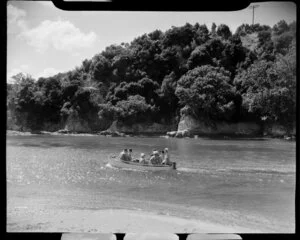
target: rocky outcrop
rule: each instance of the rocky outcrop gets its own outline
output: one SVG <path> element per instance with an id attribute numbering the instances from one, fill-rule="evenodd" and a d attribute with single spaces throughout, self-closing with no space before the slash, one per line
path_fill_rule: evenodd
<path id="1" fill-rule="evenodd" d="M 167 131 L 173 130 L 176 129 L 176 125 L 172 124 L 149 123 L 137 123 L 129 125 L 116 121 L 114 121 L 110 127 L 107 129 L 113 132 L 116 132 L 128 134 L 163 134 Z"/>
<path id="2" fill-rule="evenodd" d="M 15 122 L 16 122 L 15 117 L 13 114 L 13 112 L 9 110 L 7 110 L 7 118 L 6 125 L 8 130 L 17 131 L 19 130 L 19 126 L 17 126 Z"/>
<path id="3" fill-rule="evenodd" d="M 61 129 L 57 131 L 57 133 L 62 134 L 67 134 L 72 133 L 68 130 L 66 129 Z"/>
<path id="4" fill-rule="evenodd" d="M 15 115 L 14 111 L 7 109 L 7 120 L 6 125 L 7 123 L 7 129 L 9 130 L 16 131 L 31 132 L 31 130 L 28 126 L 27 121 L 28 115 L 26 112 L 21 115 L 23 116 L 19 118 L 19 121 L 17 121 L 17 117 Z"/>
<path id="5" fill-rule="evenodd" d="M 190 137 L 191 135 L 191 134 L 190 130 L 184 129 L 186 130 L 183 130 L 177 131 L 175 137 L 180 138 L 186 137 Z"/>
<path id="6" fill-rule="evenodd" d="M 182 117 L 178 125 L 178 132 L 181 132 L 185 130 L 190 134 L 195 134 L 199 135 L 203 134 L 207 135 L 216 135 L 220 134 L 229 135 L 257 135 L 261 133 L 261 127 L 259 124 L 252 122 L 226 123 L 228 122 L 215 122 L 211 124 L 208 124 L 203 121 L 199 120 L 196 119 L 190 116 L 186 116 Z"/>
<path id="7" fill-rule="evenodd" d="M 98 134 L 106 136 L 119 137 L 123 137 L 127 136 L 123 133 L 118 132 L 118 131 L 117 131 L 106 130 L 102 131 Z"/>
<path id="8" fill-rule="evenodd" d="M 182 116 L 178 125 L 178 128 L 176 132 L 168 132 L 167 135 L 172 137 L 176 137 L 180 138 L 185 137 L 190 137 L 196 135 L 224 135 L 247 136 L 262 136 L 260 135 L 275 137 L 283 137 L 287 139 L 292 139 L 296 134 L 296 126 L 295 122 L 292 130 L 284 126 L 274 123 L 265 124 L 264 126 L 254 122 L 241 122 L 237 123 L 219 122 L 215 122 L 207 123 L 201 119 L 196 119 L 191 116 Z"/>
<path id="9" fill-rule="evenodd" d="M 274 124 L 275 123 L 271 124 L 265 124 L 264 128 L 263 133 L 264 136 L 281 137 L 288 137 L 295 136 L 296 134 L 296 123 L 294 123 L 292 129 L 290 128 L 288 128 L 279 124 Z"/>
<path id="10" fill-rule="evenodd" d="M 69 131 L 69 132 L 84 133 L 89 133 L 98 132 L 105 129 L 110 126 L 111 122 L 104 121 L 100 121 L 98 115 L 94 113 L 88 113 L 85 117 L 85 118 L 80 117 L 78 113 L 74 110 L 68 117 L 65 122 L 64 125 L 63 129 Z"/>
<path id="11" fill-rule="evenodd" d="M 37 120 L 33 115 L 30 119 L 29 113 L 25 112 L 19 113 L 17 118 L 14 110 L 7 108 L 7 129 L 10 130 L 32 132 L 40 132 L 38 131 L 55 132 L 61 130 L 61 132 L 72 133 L 93 133 L 101 131 L 108 128 L 111 124 L 111 121 L 105 120 L 100 120 L 98 116 L 98 112 L 95 110 L 91 110 L 83 116 L 79 115 L 76 109 L 71 109 L 67 118 L 66 119 L 62 118 L 59 122 L 41 121 Z"/>
<path id="12" fill-rule="evenodd" d="M 119 132 L 117 125 L 117 121 L 114 121 L 108 129 L 100 132 L 100 135 L 110 136 L 117 137 L 123 137 L 126 135 L 123 133 Z"/>
<path id="13" fill-rule="evenodd" d="M 64 131 L 65 130 L 68 132 L 88 133 L 92 131 L 87 121 L 82 119 L 79 117 L 77 112 L 75 111 L 68 116 L 68 117 L 65 123 Z"/>
<path id="14" fill-rule="evenodd" d="M 51 132 L 55 132 L 63 128 L 64 128 L 64 124 L 62 121 L 58 123 L 48 122 L 43 123 L 43 125 L 42 130 L 44 131 Z"/>
<path id="15" fill-rule="evenodd" d="M 177 126 L 175 122 L 171 124 L 151 123 L 141 123 L 127 124 L 116 121 L 112 122 L 104 121 L 100 121 L 97 114 L 93 112 L 88 113 L 84 118 L 79 116 L 76 111 L 72 112 L 65 121 L 61 121 L 57 123 L 49 122 L 45 122 L 36 129 L 31 129 L 28 119 L 27 113 L 23 113 L 22 117 L 19 117 L 18 124 L 16 124 L 16 118 L 12 112 L 8 110 L 7 113 L 7 129 L 11 130 L 24 132 L 39 133 L 39 131 L 55 132 L 64 134 L 69 133 L 99 133 L 100 135 L 111 136 L 125 136 L 125 134 L 151 134 L 155 135 L 160 134 L 165 134 L 167 131 L 167 136 L 180 138 L 205 135 L 226 135 L 251 136 L 282 137 L 286 139 L 294 139 L 296 134 L 296 122 L 292 129 L 278 124 L 270 123 L 265 123 L 264 126 L 254 122 L 241 122 L 237 123 L 217 122 L 208 123 L 201 119 L 196 119 L 191 116 L 182 116 Z"/>
<path id="16" fill-rule="evenodd" d="M 171 132 L 167 132 L 166 135 L 170 137 L 175 137 L 177 133 L 177 131 L 169 131 Z"/>
<path id="17" fill-rule="evenodd" d="M 261 127 L 259 124 L 252 122 L 229 123 L 225 122 L 214 122 L 210 124 L 206 123 L 203 120 L 197 119 L 191 116 L 182 116 L 182 117 L 178 125 L 178 130 L 174 137 L 189 137 L 195 135 L 234 135 L 253 136 L 261 134 Z"/>

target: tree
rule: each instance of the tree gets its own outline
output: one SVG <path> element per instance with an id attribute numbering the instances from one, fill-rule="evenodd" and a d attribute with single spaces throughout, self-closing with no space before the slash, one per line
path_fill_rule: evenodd
<path id="1" fill-rule="evenodd" d="M 236 30 L 235 35 L 240 36 L 246 36 L 244 35 L 255 33 L 255 32 L 258 33 L 262 31 L 271 31 L 271 28 L 269 26 L 265 25 L 261 25 L 257 23 L 258 24 L 251 25 L 247 24 L 243 24 L 239 26 Z"/>
<path id="2" fill-rule="evenodd" d="M 125 81 L 127 82 L 131 81 L 135 79 L 135 69 L 131 68 L 134 62 L 134 57 L 133 52 L 132 50 L 128 48 L 119 55 L 116 55 L 112 60 L 111 66 L 112 68 L 112 81 L 115 82 L 120 83 L 121 81 Z"/>
<path id="3" fill-rule="evenodd" d="M 21 73 L 18 74 L 12 77 L 15 81 L 17 85 L 16 100 L 17 106 L 19 111 L 30 111 L 31 105 L 32 107 L 34 97 L 34 93 L 36 90 L 34 79 L 29 75 L 25 75 Z"/>
<path id="4" fill-rule="evenodd" d="M 269 78 L 269 74 L 273 68 L 273 64 L 274 63 L 263 60 L 254 62 L 248 69 L 247 69 L 238 74 L 234 80 L 233 84 L 236 86 L 238 91 L 243 94 L 250 90 L 253 92 L 263 87 L 269 88 L 271 85 L 271 79 Z"/>
<path id="5" fill-rule="evenodd" d="M 195 35 L 194 39 L 195 39 L 197 44 L 199 45 L 205 43 L 209 38 L 209 31 L 206 25 L 204 23 L 203 25 L 195 24 L 194 28 L 195 30 Z"/>
<path id="6" fill-rule="evenodd" d="M 37 129 L 40 128 L 44 115 L 48 113 L 43 112 L 43 106 L 45 101 L 45 97 L 41 93 L 36 86 L 33 78 L 29 75 L 24 74 L 20 73 L 13 77 L 15 80 L 14 92 L 14 96 L 8 98 L 10 101 L 9 106 L 15 116 L 15 120 L 17 125 L 21 126 L 21 128 L 25 127 L 33 129 Z"/>
<path id="7" fill-rule="evenodd" d="M 293 34 L 289 32 L 285 32 L 280 35 L 273 37 L 274 47 L 275 51 L 278 53 L 282 54 L 286 54 L 294 38 Z"/>
<path id="8" fill-rule="evenodd" d="M 61 81 L 55 76 L 47 78 L 39 79 L 38 83 L 38 87 L 35 93 L 35 97 L 37 105 L 41 105 L 40 106 L 42 112 L 40 115 L 41 119 L 39 120 L 43 121 L 56 122 L 56 123 L 60 121 L 60 110 L 63 104 L 62 99 L 63 95 Z"/>
<path id="9" fill-rule="evenodd" d="M 216 35 L 216 31 L 217 27 L 215 23 L 213 21 L 211 28 L 211 35 L 214 37 Z"/>
<path id="10" fill-rule="evenodd" d="M 231 35 L 232 37 L 232 34 L 228 26 L 224 24 L 222 24 L 218 26 L 217 31 L 217 35 L 225 39 L 228 39 Z"/>
<path id="11" fill-rule="evenodd" d="M 174 120 L 182 114 L 192 114 L 198 117 L 205 117 L 207 121 L 214 120 L 239 121 L 244 120 L 258 120 L 263 118 L 288 125 L 294 121 L 296 92 L 296 22 L 288 24 L 284 21 L 280 21 L 272 28 L 265 25 L 256 24 L 252 25 L 246 24 L 239 26 L 233 36 L 227 25 L 222 24 L 217 27 L 213 22 L 210 32 L 206 25 L 197 23 L 193 25 L 188 23 L 179 27 L 173 27 L 165 32 L 158 30 L 138 36 L 131 42 L 111 45 L 90 59 L 85 59 L 80 66 L 70 71 L 57 74 L 51 77 L 40 77 L 37 82 L 28 75 L 20 74 L 14 77 L 15 83 L 7 86 L 8 100 L 8 110 L 16 112 L 18 121 L 26 121 L 25 125 L 33 127 L 41 127 L 47 121 L 56 122 L 64 120 L 68 114 L 75 113 L 80 117 L 88 121 L 91 127 L 98 112 L 100 117 L 108 119 L 120 119 L 133 122 L 135 116 L 141 121 L 151 120 L 161 122 L 166 119 Z"/>
<path id="12" fill-rule="evenodd" d="M 166 75 L 162 83 L 161 88 L 161 94 L 162 92 L 164 97 L 165 96 L 170 104 L 171 106 L 172 101 L 172 97 L 176 96 L 175 95 L 175 93 L 177 82 L 177 78 L 174 72 L 172 72 L 168 75 Z"/>
<path id="13" fill-rule="evenodd" d="M 163 76 L 170 73 L 170 72 L 174 71 L 175 73 L 179 73 L 180 62 L 179 61 L 178 48 L 177 48 L 174 46 L 169 46 L 171 47 L 167 47 L 163 48 L 160 54 L 156 55 L 155 59 L 159 64 L 160 62 L 160 68 Z"/>
<path id="14" fill-rule="evenodd" d="M 234 83 L 236 86 L 238 91 L 242 94 L 243 100 L 243 108 L 249 113 L 256 116 L 257 121 L 263 118 L 290 126 L 295 119 L 295 106 L 296 98 L 295 92 L 296 78 L 292 69 L 295 69 L 295 58 L 291 57 L 290 60 L 282 58 L 278 59 L 276 64 L 274 63 L 263 60 L 257 61 L 246 70 L 241 73 L 235 78 Z"/>
<path id="15" fill-rule="evenodd" d="M 105 57 L 101 55 L 100 55 L 97 60 L 97 61 L 92 64 L 92 76 L 95 81 L 100 81 L 104 83 L 107 83 L 110 75 L 111 73 L 111 64 L 109 60 Z"/>
<path id="16" fill-rule="evenodd" d="M 170 74 L 166 75 L 162 83 L 160 91 L 160 98 L 161 102 L 159 102 L 160 109 L 161 113 L 168 116 L 173 115 L 177 112 L 176 111 L 178 104 L 178 99 L 176 95 L 175 94 L 177 83 L 177 77 L 175 73 L 171 72 Z"/>
<path id="17" fill-rule="evenodd" d="M 225 47 L 225 46 L 224 42 L 217 38 L 214 38 L 209 40 L 205 43 L 206 49 L 208 52 L 214 63 L 214 65 L 219 65 L 219 61 L 222 57 L 222 53 Z"/>
<path id="18" fill-rule="evenodd" d="M 92 60 L 85 59 L 82 63 L 82 67 L 84 72 L 89 73 L 90 71 L 91 63 L 92 65 Z"/>
<path id="19" fill-rule="evenodd" d="M 179 99 L 179 103 L 183 106 L 188 106 L 195 117 L 204 117 L 207 119 L 221 120 L 219 119 L 229 119 L 234 112 L 234 102 L 233 104 L 234 91 L 233 87 L 229 84 L 230 78 L 230 73 L 222 68 L 205 65 L 189 71 L 179 79 L 175 94 Z"/>
<path id="20" fill-rule="evenodd" d="M 143 97 L 139 95 L 135 95 L 133 96 L 129 96 L 128 99 L 119 101 L 116 105 L 113 105 L 109 103 L 107 104 L 100 104 L 99 107 L 100 109 L 98 114 L 100 119 L 104 119 L 115 120 L 117 119 L 127 123 L 134 122 L 145 121 L 150 120 L 148 116 L 153 116 L 158 109 L 153 105 L 147 104 L 144 97 Z"/>
<path id="21" fill-rule="evenodd" d="M 116 104 L 119 101 L 127 99 L 129 96 L 136 95 L 140 95 L 144 97 L 147 103 L 149 103 L 154 102 L 158 97 L 158 93 L 157 95 L 156 91 L 159 87 L 158 83 L 148 78 L 143 78 L 136 82 L 129 82 L 131 83 L 122 82 L 118 85 L 110 89 L 107 100 L 111 102 L 112 104 Z"/>
<path id="22" fill-rule="evenodd" d="M 209 52 L 207 49 L 207 45 L 202 45 L 195 48 L 195 49 L 191 54 L 188 60 L 187 64 L 189 69 L 192 69 L 198 66 L 213 64 L 213 62 L 212 58 L 209 53 Z"/>
<path id="23" fill-rule="evenodd" d="M 62 91 L 62 97 L 64 100 L 65 101 L 72 101 L 74 96 L 76 92 L 79 88 L 80 85 L 79 84 L 75 82 L 76 83 L 71 83 L 64 87 L 64 89 Z"/>
<path id="24" fill-rule="evenodd" d="M 244 47 L 243 47 L 241 42 L 239 38 L 233 37 L 231 37 L 229 42 L 224 44 L 224 49 L 222 52 L 222 56 L 220 59 L 220 65 L 231 72 L 231 79 L 233 79 L 235 75 L 237 67 L 245 61 L 247 54 L 248 50 Z"/>
<path id="25" fill-rule="evenodd" d="M 148 119 L 149 117 L 148 113 L 149 114 L 153 114 L 157 110 L 155 106 L 146 103 L 145 98 L 139 95 L 135 95 L 133 96 L 129 96 L 127 100 L 123 100 L 118 102 L 115 106 L 120 109 L 118 113 L 119 114 L 119 118 L 124 121 L 131 121 L 129 120 L 138 121 L 144 121 Z"/>
<path id="26" fill-rule="evenodd" d="M 110 103 L 102 103 L 104 104 L 99 104 L 99 109 L 98 116 L 101 121 L 112 121 L 118 119 L 118 114 L 120 110 L 116 107 Z"/>
<path id="27" fill-rule="evenodd" d="M 276 96 L 280 96 L 277 102 L 273 101 L 274 110 L 273 111 L 277 114 L 277 118 L 283 125 L 287 125 L 291 128 L 296 119 L 296 73 L 297 69 L 296 64 L 296 41 L 293 41 L 286 55 L 277 55 L 276 62 L 275 60 L 274 70 L 277 76 L 277 80 L 276 85 L 278 87 L 277 92 L 280 92 Z M 280 104 L 276 104 L 279 100 Z"/>
<path id="28" fill-rule="evenodd" d="M 161 53 L 161 42 L 156 40 L 152 40 L 148 35 L 145 34 L 140 37 L 136 38 L 131 44 L 130 50 L 131 48 L 133 55 L 133 61 L 132 66 L 134 70 L 132 71 L 140 71 L 145 72 L 147 76 L 156 81 L 160 81 L 160 80 L 164 74 L 164 68 L 161 68 L 161 59 L 158 57 Z M 140 79 L 136 79 L 134 80 L 138 80 Z"/>
<path id="29" fill-rule="evenodd" d="M 166 31 L 162 40 L 162 43 L 164 47 L 169 47 L 173 45 L 184 46 L 190 44 L 193 39 L 195 35 L 195 33 L 194 29 L 192 25 L 188 23 L 187 22 L 184 26 L 180 27 L 174 27 L 174 26 L 169 30 Z"/>
<path id="30" fill-rule="evenodd" d="M 152 32 L 147 35 L 149 36 L 151 40 L 161 40 L 161 39 L 163 36 L 163 32 L 160 30 L 156 30 Z"/>
<path id="31" fill-rule="evenodd" d="M 280 35 L 289 30 L 289 27 L 285 20 L 282 20 L 280 21 L 276 24 L 273 26 L 272 30 L 274 35 Z"/>
<path id="32" fill-rule="evenodd" d="M 290 46 L 286 55 L 278 54 L 276 57 L 275 66 L 275 70 L 278 76 L 278 82 L 280 86 L 284 86 L 295 91 L 296 87 L 296 68 L 297 70 L 296 63 L 296 41 L 293 41 Z"/>
<path id="33" fill-rule="evenodd" d="M 103 57 L 110 61 L 116 56 L 118 56 L 124 54 L 127 50 L 127 46 L 126 44 L 120 45 L 113 44 L 105 48 L 105 50 L 101 52 L 102 53 L 93 57 L 97 59 L 96 60 L 96 61 L 100 61 L 96 58 L 102 58 Z"/>

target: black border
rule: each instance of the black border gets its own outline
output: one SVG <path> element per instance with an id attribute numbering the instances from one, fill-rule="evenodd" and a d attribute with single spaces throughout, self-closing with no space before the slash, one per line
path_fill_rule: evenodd
<path id="1" fill-rule="evenodd" d="M 198 0 L 185 0 L 181 1 L 161 0 L 112 0 L 109 2 L 65 2 L 62 0 L 52 0 L 55 6 L 63 10 L 87 11 L 89 10 L 108 11 L 106 10 L 115 11 L 234 11 L 241 10 L 249 6 L 250 2 L 269 2 L 267 1 L 257 1 L 241 0 L 236 2 L 232 0 L 223 1 L 211 0 L 206 0 L 202 1 Z M 299 239 L 299 228 L 297 219 L 299 219 L 299 209 L 296 204 L 300 202 L 299 197 L 299 174 L 300 170 L 298 161 L 299 157 L 299 135 L 297 132 L 296 141 L 296 183 L 295 206 L 295 234 L 239 234 L 243 239 L 261 239 L 265 240 L 286 239 Z M 7 217 L 6 206 L 6 163 L 2 159 L 2 171 L 4 171 L 2 177 L 3 189 L 5 193 L 5 206 L 2 210 L 3 224 L 5 239 L 12 239 L 51 240 L 61 239 L 62 233 L 47 233 L 41 232 L 27 233 L 11 233 L 6 232 L 6 221 Z M 0 97 L 4 99 L 0 101 L 3 105 L 2 109 L 6 109 L 6 64 L 2 64 L 6 63 L 7 29 L 7 3 L 6 1 L 0 1 L 4 5 L 0 7 L 1 27 L 1 55 L 4 59 L 0 66 L 2 75 L 3 93 Z M 4 151 L 2 151 L 5 160 L 6 158 L 6 110 L 4 110 L 5 112 L 2 116 L 3 123 L 3 145 Z M 297 102 L 296 129 L 299 129 L 299 122 L 300 118 L 299 103 L 300 98 L 299 93 L 299 84 L 297 84 Z M 176 233 L 180 240 L 187 239 L 189 233 Z M 117 233 L 116 236 L 118 240 L 124 239 L 125 233 Z M 299 76 L 299 54 L 297 54 L 297 76 Z M 299 7 L 297 6 L 297 29 L 300 29 L 298 21 L 299 11 Z M 297 53 L 299 53 L 299 45 L 298 36 L 299 31 L 297 31 Z M 296 1 L 287 1 L 283 0 L 279 2 L 293 2 L 297 5 Z"/>
<path id="2" fill-rule="evenodd" d="M 235 11 L 243 9 L 247 7 L 252 2 L 249 0 L 243 0 L 237 1 L 229 0 L 225 1 L 211 0 L 207 1 L 183 0 L 176 1 L 164 0 L 150 0 L 146 1 L 140 0 L 108 0 L 104 2 L 98 2 L 76 1 L 73 2 L 61 0 L 52 0 L 55 6 L 63 10 L 98 10 L 103 11 L 107 10 L 118 11 L 179 11 L 199 11 L 197 10 L 206 11 Z"/>

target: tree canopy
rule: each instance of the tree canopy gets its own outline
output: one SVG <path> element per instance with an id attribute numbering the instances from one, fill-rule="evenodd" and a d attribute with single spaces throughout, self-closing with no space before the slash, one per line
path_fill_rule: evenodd
<path id="1" fill-rule="evenodd" d="M 193 25 L 188 23 L 180 27 L 173 27 L 164 32 L 158 30 L 138 36 L 129 43 L 111 45 L 90 59 L 85 59 L 80 66 L 70 71 L 45 78 L 34 79 L 30 76 L 21 73 L 15 76 L 15 83 L 7 85 L 8 100 L 7 104 L 9 110 L 15 113 L 16 121 L 23 124 L 25 118 L 32 129 L 41 127 L 43 122 L 58 122 L 67 118 L 72 112 L 76 112 L 81 118 L 86 119 L 91 115 L 98 115 L 99 119 L 108 121 L 119 120 L 127 122 L 142 121 L 171 121 L 183 114 L 192 114 L 196 117 L 202 117 L 208 120 L 239 121 L 248 120 L 259 121 L 263 119 L 288 125 L 295 121 L 296 97 L 295 89 L 296 83 L 296 23 L 287 24 L 283 19 L 272 27 L 258 24 L 250 25 L 242 23 L 233 34 L 226 24 L 214 25 L 209 30 L 205 24 L 201 25 L 197 23 Z"/>

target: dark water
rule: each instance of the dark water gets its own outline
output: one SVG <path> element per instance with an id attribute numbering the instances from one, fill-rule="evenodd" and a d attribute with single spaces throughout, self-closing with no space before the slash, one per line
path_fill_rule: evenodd
<path id="1" fill-rule="evenodd" d="M 37 197 L 42 188 L 44 196 L 51 195 L 51 191 L 59 192 L 52 201 L 63 201 L 64 208 L 81 208 L 85 209 L 94 208 L 129 208 L 131 202 L 140 209 L 158 211 L 163 209 L 172 215 L 181 215 L 185 217 L 199 217 L 194 209 L 202 209 L 210 210 L 225 214 L 220 222 L 235 218 L 235 222 L 244 222 L 244 226 L 253 221 L 259 226 L 264 224 L 267 230 L 278 232 L 293 231 L 294 225 L 295 195 L 295 142 L 272 139 L 252 140 L 244 140 L 182 139 L 151 137 L 112 138 L 100 136 L 57 136 L 34 135 L 30 136 L 7 136 L 7 180 L 9 189 L 24 186 L 39 186 L 27 196 Z M 136 157 L 142 152 L 149 154 L 154 148 L 161 149 L 168 146 L 171 154 L 171 160 L 177 162 L 178 171 L 164 172 L 146 172 L 114 169 L 107 164 L 108 156 L 117 154 L 122 148 L 132 148 Z M 64 194 L 68 191 L 76 193 L 78 202 L 71 195 Z M 178 207 L 174 208 L 161 207 L 168 205 Z M 187 209 L 187 211 L 174 211 L 181 208 Z"/>

